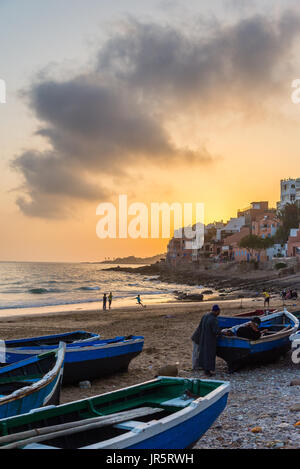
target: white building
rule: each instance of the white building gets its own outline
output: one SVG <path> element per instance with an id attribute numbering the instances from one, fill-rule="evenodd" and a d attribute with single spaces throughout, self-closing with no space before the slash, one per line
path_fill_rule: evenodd
<path id="1" fill-rule="evenodd" d="M 279 203 L 278 201 L 277 207 L 279 210 L 283 208 L 286 204 L 295 203 L 299 204 L 300 206 L 300 178 L 296 178 L 298 179 L 287 179 L 281 180 L 281 199 Z"/>
<path id="2" fill-rule="evenodd" d="M 268 259 L 270 260 L 276 257 L 287 257 L 288 253 L 288 248 L 287 243 L 283 245 L 277 244 L 275 244 L 271 247 L 266 250 Z"/>
<path id="3" fill-rule="evenodd" d="M 235 218 L 231 218 L 227 225 L 222 228 L 217 230 L 217 235 L 216 237 L 217 241 L 221 241 L 222 237 L 222 233 L 224 237 L 225 236 L 228 236 L 237 232 L 241 232 L 241 228 L 245 226 L 245 217 L 243 216 L 241 217 Z"/>

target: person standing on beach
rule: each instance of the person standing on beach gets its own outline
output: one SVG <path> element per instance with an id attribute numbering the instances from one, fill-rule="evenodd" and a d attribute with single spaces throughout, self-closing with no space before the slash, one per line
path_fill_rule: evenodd
<path id="1" fill-rule="evenodd" d="M 107 297 L 106 292 L 103 297 L 103 311 L 106 311 L 107 307 Z"/>
<path id="2" fill-rule="evenodd" d="M 111 291 L 108 297 L 109 305 L 109 310 L 111 310 L 111 308 L 113 297 L 113 296 Z"/>
<path id="3" fill-rule="evenodd" d="M 266 307 L 266 304 L 269 308 L 270 304 L 270 294 L 265 290 L 267 289 L 264 289 L 263 294 L 265 298 L 264 301 L 264 307 Z"/>
<path id="4" fill-rule="evenodd" d="M 193 359 L 193 370 L 203 368 L 206 376 L 212 376 L 215 370 L 217 340 L 219 332 L 218 320 L 217 319 L 220 313 L 220 309 L 218 305 L 214 305 L 211 312 L 204 315 L 198 327 L 192 336 L 192 340 L 194 344 Z"/>

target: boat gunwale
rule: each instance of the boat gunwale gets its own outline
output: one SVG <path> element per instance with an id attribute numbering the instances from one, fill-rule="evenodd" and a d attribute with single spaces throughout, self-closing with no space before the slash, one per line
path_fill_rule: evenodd
<path id="1" fill-rule="evenodd" d="M 291 313 L 285 310 L 285 311 L 273 313 L 264 317 L 261 322 L 262 322 L 278 317 L 282 315 L 286 315 L 294 324 L 291 329 L 278 331 L 271 335 L 263 337 L 255 341 L 248 339 L 236 336 L 227 336 L 223 335 L 221 340 L 231 341 L 229 340 L 239 341 L 243 341 L 252 345 L 270 342 L 283 338 L 287 336 L 295 335 L 294 333 L 298 330 L 299 326 L 299 320 Z"/>
<path id="2" fill-rule="evenodd" d="M 66 349 L 66 353 L 78 353 L 88 351 L 93 351 L 103 349 L 119 347 L 131 345 L 140 343 L 144 343 L 145 339 L 138 335 L 137 337 L 126 341 L 124 340 L 118 342 L 106 344 L 99 344 L 95 343 L 93 344 L 89 344 L 78 347 L 74 344 L 67 344 Z M 37 355 L 37 350 L 40 350 L 40 355 L 44 352 L 51 352 L 54 346 L 37 346 L 35 350 L 32 346 L 32 348 L 23 347 L 9 348 L 6 353 L 15 354 L 22 353 L 30 355 L 30 354 Z"/>
<path id="3" fill-rule="evenodd" d="M 63 338 L 67 338 L 72 335 L 81 333 L 81 334 L 85 333 L 86 334 L 91 334 L 91 337 L 88 338 L 75 340 L 73 343 L 82 343 L 92 341 L 100 340 L 100 334 L 93 333 L 93 332 L 78 330 L 79 331 L 68 332 L 59 334 L 47 335 L 35 337 L 15 339 L 9 339 L 4 341 L 6 345 L 7 348 L 10 348 L 10 344 L 21 342 L 26 342 L 30 343 L 30 341 L 34 341 L 58 338 L 62 343 L 63 339 Z M 54 344 L 53 345 L 49 345 L 49 347 L 57 347 L 58 345 Z M 68 344 L 72 346 L 72 343 Z"/>

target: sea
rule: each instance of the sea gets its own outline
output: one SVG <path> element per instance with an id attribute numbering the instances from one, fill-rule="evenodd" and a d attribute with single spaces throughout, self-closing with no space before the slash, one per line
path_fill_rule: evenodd
<path id="1" fill-rule="evenodd" d="M 174 290 L 200 294 L 204 287 L 200 285 L 192 287 L 180 284 L 170 284 L 159 281 L 157 276 L 150 277 L 146 275 L 111 271 L 106 270 L 113 265 L 89 263 L 45 263 L 11 262 L 0 262 L 0 316 L 5 316 L 44 311 L 51 312 L 101 308 L 103 293 L 113 293 L 113 306 L 132 306 L 136 304 L 136 296 L 139 294 L 145 304 L 175 301 Z M 135 265 L 127 267 L 138 267 Z"/>

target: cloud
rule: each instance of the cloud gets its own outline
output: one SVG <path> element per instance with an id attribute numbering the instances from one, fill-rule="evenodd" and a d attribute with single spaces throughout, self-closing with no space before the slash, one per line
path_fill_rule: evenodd
<path id="1" fill-rule="evenodd" d="M 110 39 L 99 53 L 97 70 L 112 80 L 117 80 L 143 92 L 143 96 L 150 96 L 151 101 L 180 105 L 184 104 L 206 105 L 217 100 L 222 103 L 224 94 L 234 97 L 242 94 L 246 95 L 263 92 L 272 93 L 282 84 L 282 75 L 276 79 L 276 70 L 287 62 L 294 39 L 299 35 L 300 17 L 293 11 L 286 11 L 276 20 L 257 15 L 241 20 L 232 26 L 226 26 L 213 22 L 210 29 L 204 28 L 205 35 L 201 33 L 202 22 L 199 23 L 199 31 L 188 34 L 172 27 L 149 24 L 131 21 L 126 30 Z"/>
<path id="2" fill-rule="evenodd" d="M 26 196 L 18 197 L 17 204 L 22 211 L 27 215 L 34 216 L 54 218 L 65 215 L 68 211 L 67 207 L 56 205 L 62 198 L 66 199 L 89 200 L 94 200 L 98 198 L 103 198 L 105 195 L 101 189 L 95 185 L 86 181 L 82 176 L 78 168 L 71 166 L 66 160 L 62 160 L 59 156 L 50 151 L 42 153 L 33 151 L 29 151 L 24 153 L 15 159 L 12 164 L 13 168 L 21 172 L 26 180 L 25 189 Z"/>
<path id="3" fill-rule="evenodd" d="M 299 32 L 300 19 L 295 13 L 287 11 L 276 20 L 256 15 L 226 27 L 215 22 L 203 30 L 201 21 L 193 32 L 187 32 L 173 26 L 144 23 L 131 19 L 121 31 L 109 38 L 99 51 L 97 65 L 92 71 L 65 81 L 44 79 L 34 84 L 28 94 L 29 103 L 40 123 L 37 133 L 48 141 L 51 150 L 41 153 L 31 150 L 17 156 L 11 165 L 23 176 L 22 194 L 17 199 L 18 206 L 27 216 L 58 217 L 65 213 L 70 201 L 100 201 L 110 196 L 112 190 L 108 182 L 116 177 L 127 182 L 133 170 L 153 166 L 159 168 L 172 164 L 180 165 L 184 164 L 203 165 L 211 164 L 214 160 L 207 149 L 203 147 L 196 149 L 176 146 L 167 130 L 168 122 L 195 109 L 202 114 L 219 111 L 224 106 L 239 106 L 242 111 L 253 103 L 254 97 L 261 107 L 268 97 L 280 92 L 282 85 L 282 71 L 289 63 L 291 47 Z"/>

